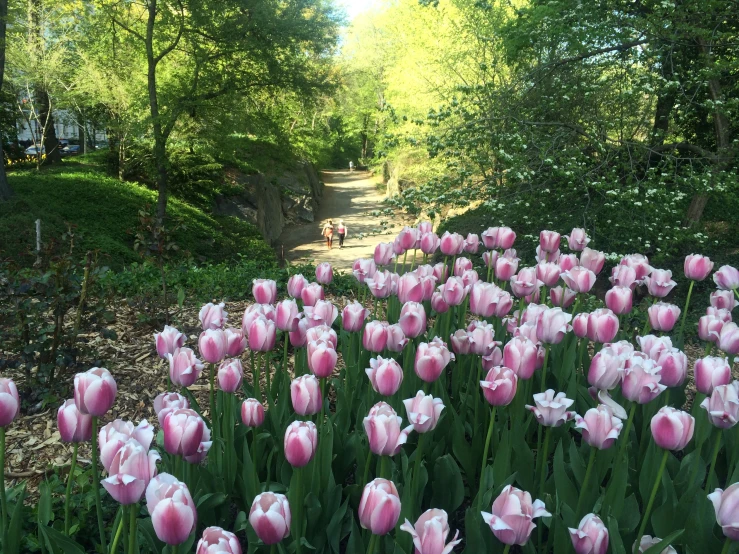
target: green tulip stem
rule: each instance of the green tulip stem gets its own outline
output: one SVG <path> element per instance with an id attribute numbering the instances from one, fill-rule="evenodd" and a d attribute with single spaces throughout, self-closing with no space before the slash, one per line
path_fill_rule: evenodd
<path id="1" fill-rule="evenodd" d="M 623 433 L 621 433 L 621 444 L 619 448 L 618 456 L 616 458 L 616 463 L 620 463 L 620 459 L 622 454 L 625 450 L 629 442 L 629 434 L 632 427 L 636 409 L 637 403 L 633 402 L 629 411 L 627 422 Z"/>
<path id="2" fill-rule="evenodd" d="M 100 475 L 98 457 L 99 457 L 98 446 L 98 416 L 92 416 L 92 426 L 91 447 L 93 486 L 100 540 L 103 552 L 107 550 L 107 543 L 105 535 L 105 527 L 103 519 L 101 499 L 100 498 Z"/>
<path id="3" fill-rule="evenodd" d="M 261 383 L 260 366 L 259 354 L 257 353 L 254 360 L 252 364 L 254 393 L 257 400 L 262 403 Z"/>
<path id="4" fill-rule="evenodd" d="M 277 548 L 275 544 L 273 544 L 270 549 L 270 554 L 276 554 L 277 550 Z"/>
<path id="5" fill-rule="evenodd" d="M 635 544 L 639 545 L 644 534 L 656 497 L 664 470 L 665 470 L 669 452 L 668 450 L 664 450 L 661 462 L 646 508 L 637 536 Z"/>
<path id="6" fill-rule="evenodd" d="M 491 281 L 492 275 L 493 267 L 491 264 L 488 268 L 487 273 L 487 277 L 486 281 L 489 282 L 493 282 Z"/>
<path id="7" fill-rule="evenodd" d="M 651 325 L 649 320 L 648 309 L 647 311 L 647 315 L 645 325 L 642 331 L 641 335 L 642 337 L 647 335 L 647 334 L 651 329 Z M 652 305 L 657 304 L 655 303 L 659 300 L 657 298 L 654 298 Z"/>
<path id="8" fill-rule="evenodd" d="M 522 296 L 519 300 L 518 305 L 518 323 L 517 321 L 518 326 L 520 326 L 524 309 L 524 304 L 525 300 Z"/>
<path id="9" fill-rule="evenodd" d="M 425 440 L 426 433 L 420 433 L 416 450 L 415 455 L 415 459 L 413 471 L 412 476 L 412 482 L 415 490 L 417 485 L 418 475 L 423 457 L 424 454 Z"/>
<path id="10" fill-rule="evenodd" d="M 482 457 L 480 476 L 480 486 L 482 483 L 482 477 L 486 467 L 494 426 L 497 410 L 497 406 L 492 406 L 490 417 L 490 421 L 487 432 L 485 444 Z M 481 486 L 478 495 L 479 500 L 478 505 L 478 509 L 481 505 L 482 501 L 482 493 Z"/>
<path id="11" fill-rule="evenodd" d="M 410 271 L 412 272 L 415 266 L 416 259 L 417 253 L 417 249 L 414 249 L 413 255 L 411 263 Z"/>
<path id="12" fill-rule="evenodd" d="M 402 269 L 402 270 L 404 274 L 406 269 L 407 251 L 405 251 L 403 256 Z"/>
<path id="13" fill-rule="evenodd" d="M 549 344 L 545 344 L 545 355 L 542 370 L 541 392 L 547 391 L 546 380 L 548 365 L 549 354 L 551 345 Z"/>
<path id="14" fill-rule="evenodd" d="M 0 485 L 0 503 L 1 513 L 0 528 L 2 540 L 2 544 L 6 546 L 7 514 L 7 503 L 5 491 L 5 446 L 6 440 L 5 431 L 5 427 L 0 427 L 0 476 L 2 478 Z"/>
<path id="15" fill-rule="evenodd" d="M 375 320 L 377 319 L 378 297 L 375 297 L 373 302 L 373 306 L 372 319 Z"/>
<path id="16" fill-rule="evenodd" d="M 365 465 L 362 481 L 362 487 L 363 487 L 367 484 L 369 476 L 369 472 L 372 459 L 372 451 L 368 452 L 368 453 Z"/>
<path id="17" fill-rule="evenodd" d="M 474 404 L 474 426 L 472 430 L 474 436 L 477 432 L 478 422 L 478 409 L 480 404 L 479 393 L 478 387 L 480 386 L 480 382 L 482 378 L 483 363 L 482 356 L 480 356 L 477 371 L 477 378 L 472 389 L 476 393 L 472 396 Z"/>
<path id="18" fill-rule="evenodd" d="M 448 262 L 448 255 L 444 257 L 444 261 L 442 271 L 440 276 L 440 280 L 442 285 L 445 284 L 446 280 L 446 270 Z"/>
<path id="19" fill-rule="evenodd" d="M 678 336 L 680 341 L 682 340 L 685 325 L 692 293 L 695 281 L 691 280 L 689 287 L 686 301 L 684 309 L 681 323 Z"/>
<path id="20" fill-rule="evenodd" d="M 374 554 L 375 551 L 378 538 L 378 535 L 376 535 L 372 534 L 370 540 L 367 550 L 366 554 Z"/>
<path id="21" fill-rule="evenodd" d="M 704 356 L 709 356 L 712 352 L 714 345 L 714 343 L 709 341 L 709 342 L 706 343 L 706 346 Z"/>
<path id="22" fill-rule="evenodd" d="M 135 554 L 138 549 L 136 548 L 137 526 L 137 522 L 138 502 L 130 506 L 129 533 L 129 537 L 128 554 Z"/>
<path id="23" fill-rule="evenodd" d="M 727 537 L 725 541 L 724 545 L 722 549 L 721 554 L 729 554 L 730 549 L 733 542 L 731 538 Z"/>
<path id="24" fill-rule="evenodd" d="M 177 554 L 179 545 L 172 545 L 171 547 L 170 554 Z"/>
<path id="25" fill-rule="evenodd" d="M 715 438 L 710 468 L 707 475 L 707 479 L 705 491 L 704 490 L 705 494 L 708 494 L 710 490 L 713 476 L 720 448 L 721 440 L 721 430 L 717 428 L 714 430 Z"/>
<path id="26" fill-rule="evenodd" d="M 271 352 L 263 352 L 264 362 L 265 384 L 268 407 L 269 410 L 273 409 L 274 401 L 272 397 L 271 384 L 270 366 L 270 362 Z"/>
<path id="27" fill-rule="evenodd" d="M 296 484 L 297 492 L 294 503 L 295 517 L 296 515 L 294 523 L 295 531 L 296 552 L 299 554 L 302 552 L 301 538 L 303 531 L 303 517 L 305 468 L 294 468 L 297 473 L 296 480 Z M 316 464 L 316 460 L 313 460 L 313 464 Z"/>
<path id="28" fill-rule="evenodd" d="M 504 549 L 503 554 L 509 554 L 509 553 L 511 546 L 510 544 L 506 544 L 505 548 Z"/>
<path id="29" fill-rule="evenodd" d="M 73 451 L 67 483 L 65 498 L 65 509 L 64 532 L 66 536 L 69 536 L 70 522 L 70 499 L 76 464 L 78 451 L 78 444 L 76 441 L 73 445 Z"/>
<path id="30" fill-rule="evenodd" d="M 543 450 L 539 451 L 537 454 L 541 454 L 541 473 L 539 489 L 539 497 L 542 497 L 547 474 L 548 465 L 547 462 L 549 452 L 549 448 L 552 430 L 552 426 L 547 426 L 544 438 Z"/>
<path id="31" fill-rule="evenodd" d="M 118 543 L 123 529 L 125 520 L 125 516 L 122 515 L 120 519 L 118 527 L 116 533 L 114 537 L 110 551 L 110 554 L 115 554 L 117 550 Z"/>
<path id="32" fill-rule="evenodd" d="M 585 475 L 583 481 L 581 490 L 584 494 L 580 494 L 577 505 L 576 510 L 576 518 L 582 517 L 579 515 L 581 512 L 583 498 L 587 495 L 585 493 L 588 489 L 589 482 L 590 478 L 593 468 L 597 452 L 597 448 L 591 446 L 589 459 Z"/>
<path id="33" fill-rule="evenodd" d="M 381 478 L 390 480 L 389 456 L 382 455 L 384 456 L 380 456 L 380 473 L 379 477 Z"/>
<path id="34" fill-rule="evenodd" d="M 287 376 L 288 366 L 288 353 L 289 337 L 288 333 L 285 333 L 284 338 L 283 358 L 282 369 L 283 373 Z"/>
<path id="35" fill-rule="evenodd" d="M 739 298 L 739 288 L 735 288 L 733 289 L 732 289 L 734 293 L 738 300 Z"/>

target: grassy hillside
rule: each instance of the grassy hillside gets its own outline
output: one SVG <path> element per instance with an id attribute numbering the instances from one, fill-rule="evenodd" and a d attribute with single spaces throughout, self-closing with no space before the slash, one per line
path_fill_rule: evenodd
<path id="1" fill-rule="evenodd" d="M 65 161 L 61 167 L 46 169 L 39 173 L 34 170 L 21 170 L 12 172 L 7 176 L 16 194 L 10 202 L 0 203 L 0 258 L 25 265 L 32 263 L 35 244 L 35 219 L 41 219 L 42 239 L 45 244 L 59 242 L 64 232 L 72 225 L 80 251 L 99 250 L 104 256 L 103 263 L 115 268 L 140 259 L 133 249 L 133 234 L 139 224 L 139 210 L 146 205 L 155 206 L 156 193 L 136 183 L 118 181 L 105 173 L 102 158 L 98 153 Z M 170 198 L 168 213 L 182 222 L 186 227 L 175 236 L 175 241 L 180 248 L 190 252 L 196 261 L 221 261 L 235 259 L 240 253 L 254 259 L 274 259 L 274 253 L 262 240 L 258 230 L 252 225 L 232 217 L 216 217 L 175 198 Z"/>

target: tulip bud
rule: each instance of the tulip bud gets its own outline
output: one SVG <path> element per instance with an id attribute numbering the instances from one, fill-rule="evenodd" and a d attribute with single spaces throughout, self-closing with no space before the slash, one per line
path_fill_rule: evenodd
<path id="1" fill-rule="evenodd" d="M 400 515 L 401 505 L 397 489 L 391 481 L 384 479 L 376 478 L 364 487 L 358 510 L 360 525 L 365 529 L 369 529 L 372 534 L 383 536 L 390 532 L 395 526 Z"/>
<path id="2" fill-rule="evenodd" d="M 177 349 L 183 346 L 186 338 L 184 334 L 180 333 L 176 328 L 166 325 L 165 326 L 162 332 L 154 334 L 157 353 L 161 359 L 165 359 Z"/>
<path id="3" fill-rule="evenodd" d="M 415 302 L 407 302 L 401 309 L 400 315 L 398 323 L 406 337 L 415 338 L 426 332 L 427 321 L 424 307 L 421 303 Z"/>
<path id="4" fill-rule="evenodd" d="M 362 284 L 369 278 L 373 278 L 378 269 L 373 259 L 357 259 L 353 264 L 352 269 L 355 279 Z"/>
<path id="5" fill-rule="evenodd" d="M 576 414 L 567 410 L 575 401 L 565 397 L 565 392 L 560 392 L 555 395 L 554 390 L 549 389 L 544 392 L 533 395 L 535 406 L 527 405 L 524 407 L 533 412 L 540 425 L 551 427 L 558 427 L 573 418 Z"/>
<path id="6" fill-rule="evenodd" d="M 242 554 L 241 546 L 236 535 L 219 527 L 207 527 L 204 531 L 197 545 L 195 554 Z"/>
<path id="7" fill-rule="evenodd" d="M 440 251 L 446 256 L 455 256 L 461 254 L 464 249 L 464 237 L 463 237 L 457 233 L 449 233 L 447 230 L 442 236 L 440 240 Z"/>
<path id="8" fill-rule="evenodd" d="M 569 528 L 570 537 L 576 554 L 606 554 L 609 543 L 609 532 L 601 519 L 596 515 L 591 513 L 582 518 L 577 529 Z"/>
<path id="9" fill-rule="evenodd" d="M 241 386 L 243 375 L 243 368 L 240 360 L 236 359 L 226 359 L 220 364 L 217 375 L 218 385 L 221 391 L 228 393 L 235 393 Z"/>
<path id="10" fill-rule="evenodd" d="M 578 293 L 586 293 L 590 291 L 596 280 L 596 274 L 591 270 L 581 266 L 578 266 L 562 273 L 562 278 L 567 286 L 574 291 Z"/>
<path id="11" fill-rule="evenodd" d="M 381 353 L 385 348 L 388 340 L 387 331 L 387 326 L 379 321 L 371 321 L 366 324 L 363 335 L 363 346 L 365 350 L 375 353 Z"/>
<path id="12" fill-rule="evenodd" d="M 424 392 L 419 390 L 415 397 L 403 400 L 406 409 L 409 422 L 413 425 L 414 430 L 419 433 L 424 433 L 435 429 L 441 414 L 444 408 L 443 401 L 439 398 L 424 394 Z"/>
<path id="13" fill-rule="evenodd" d="M 536 277 L 548 287 L 553 287 L 559 280 L 561 272 L 559 265 L 551 262 L 539 262 L 536 267 Z"/>
<path id="14" fill-rule="evenodd" d="M 736 307 L 737 303 L 734 293 L 730 290 L 718 290 L 711 293 L 710 298 L 710 305 L 719 309 L 725 309 L 731 311 Z"/>
<path id="15" fill-rule="evenodd" d="M 357 332 L 361 330 L 364 324 L 365 319 L 369 316 L 369 310 L 363 307 L 363 305 L 356 301 L 353 301 L 345 306 L 342 312 L 342 325 L 343 329 L 349 332 Z"/>
<path id="16" fill-rule="evenodd" d="M 701 393 L 710 396 L 716 386 L 730 384 L 732 376 L 731 368 L 728 362 L 725 358 L 708 356 L 695 361 L 694 372 L 694 377 L 696 389 Z"/>
<path id="17" fill-rule="evenodd" d="M 375 455 L 384 455 L 393 456 L 399 453 L 402 446 L 407 441 L 408 435 L 413 428 L 412 425 L 401 430 L 401 426 L 402 420 L 392 408 L 384 402 L 379 402 L 370 409 L 368 416 L 364 418 L 363 422 L 364 428 L 368 438 L 370 449 Z"/>
<path id="18" fill-rule="evenodd" d="M 737 507 L 739 504 L 739 483 L 735 483 L 724 490 L 718 488 L 712 493 L 708 495 L 709 500 L 713 503 L 717 522 L 721 526 L 724 536 L 733 541 L 739 541 L 739 511 Z"/>
<path id="19" fill-rule="evenodd" d="M 178 409 L 189 408 L 189 402 L 185 397 L 175 392 L 170 393 L 161 393 L 154 399 L 153 406 L 161 427 L 167 414 Z"/>
<path id="20" fill-rule="evenodd" d="M 277 293 L 276 281 L 269 279 L 254 279 L 253 282 L 252 293 L 255 299 L 258 304 L 275 304 Z"/>
<path id="21" fill-rule="evenodd" d="M 443 510 L 437 509 L 430 509 L 423 513 L 419 518 L 414 526 L 406 519 L 399 529 L 411 534 L 415 550 L 415 554 L 447 554 L 451 552 L 457 544 L 461 543 L 462 539 L 457 539 L 459 533 L 458 529 L 451 542 L 445 545 L 447 537 L 450 532 L 447 513 Z"/>
<path id="22" fill-rule="evenodd" d="M 156 462 L 161 459 L 157 451 L 150 451 L 133 438 L 129 440 L 119 448 L 108 467 L 109 477 L 102 481 L 102 485 L 115 500 L 124 505 L 135 504 L 141 500 L 151 479 L 157 475 Z"/>
<path id="23" fill-rule="evenodd" d="M 590 241 L 590 238 L 588 238 L 585 230 L 581 228 L 574 228 L 569 235 L 565 235 L 564 238 L 567 239 L 569 248 L 574 251 L 582 251 L 587 245 Z"/>
<path id="24" fill-rule="evenodd" d="M 537 319 L 536 326 L 536 335 L 540 341 L 546 344 L 556 344 L 562 341 L 566 333 L 572 329 L 569 323 L 572 319 L 571 315 L 564 312 L 559 308 L 551 308 L 541 313 Z"/>
<path id="25" fill-rule="evenodd" d="M 261 317 L 274 322 L 276 319 L 276 310 L 272 305 L 258 304 L 252 304 L 246 308 L 242 320 L 242 331 L 247 340 L 249 335 L 249 330 L 253 322 Z"/>
<path id="26" fill-rule="evenodd" d="M 249 328 L 248 337 L 249 348 L 255 352 L 267 352 L 273 350 L 276 340 L 276 326 L 274 322 L 263 317 L 259 317 L 253 321 Z"/>
<path id="27" fill-rule="evenodd" d="M 312 282 L 304 286 L 301 292 L 301 298 L 305 307 L 312 307 L 320 300 L 325 299 L 323 287 L 319 283 Z"/>
<path id="28" fill-rule="evenodd" d="M 199 320 L 204 331 L 210 329 L 222 329 L 226 323 L 228 313 L 224 311 L 225 304 L 221 303 L 216 305 L 212 303 L 208 303 L 201 307 L 199 314 Z"/>
<path id="29" fill-rule="evenodd" d="M 146 489 L 146 497 L 147 509 L 151 517 L 153 527 L 158 538 L 163 542 L 170 545 L 178 545 L 184 543 L 196 527 L 197 519 L 196 507 L 186 484 L 178 480 L 170 474 L 162 473 L 152 479 Z"/>
<path id="30" fill-rule="evenodd" d="M 392 247 L 392 243 L 380 243 L 376 245 L 374 252 L 374 263 L 378 266 L 385 266 L 391 263 L 391 262 L 394 257 L 394 255 Z"/>
<path id="31" fill-rule="evenodd" d="M 61 441 L 76 443 L 85 442 L 91 439 L 92 431 L 92 416 L 87 414 L 82 414 L 77 408 L 73 399 L 69 399 L 58 408 L 57 420 Z M 2 406 L 2 393 L 0 393 L 0 406 Z"/>
<path id="32" fill-rule="evenodd" d="M 641 404 L 645 404 L 651 401 L 667 388 L 665 384 L 661 384 L 661 377 L 660 373 L 661 369 L 654 361 L 648 358 L 642 353 L 634 353 L 626 362 L 625 366 L 622 372 L 622 384 L 621 388 L 623 396 L 629 400 Z"/>
<path id="33" fill-rule="evenodd" d="M 162 428 L 164 435 L 164 448 L 170 454 L 186 457 L 198 454 L 201 444 L 207 442 L 207 447 L 210 448 L 210 432 L 202 418 L 192 409 L 179 409 L 166 415 Z"/>
<path id="34" fill-rule="evenodd" d="M 228 328 L 224 332 L 227 341 L 226 356 L 231 357 L 239 357 L 245 351 L 247 344 L 247 340 L 242 329 Z"/>
<path id="35" fill-rule="evenodd" d="M 228 342 L 225 333 L 220 329 L 208 329 L 200 334 L 198 342 L 198 346 L 200 354 L 204 361 L 213 364 L 218 363 L 225 358 Z"/>
<path id="36" fill-rule="evenodd" d="M 682 385 L 687 375 L 687 358 L 685 354 L 676 348 L 662 351 L 659 357 L 656 361 L 656 364 L 661 367 L 660 376 L 661 374 L 661 383 L 669 387 L 677 387 Z"/>
<path id="37" fill-rule="evenodd" d="M 291 332 L 297 330 L 301 315 L 297 303 L 294 299 L 286 299 L 277 304 L 275 311 L 275 324 L 278 329 L 284 332 Z"/>
<path id="38" fill-rule="evenodd" d="M 559 233 L 552 231 L 542 230 L 540 233 L 540 246 L 542 251 L 549 253 L 555 252 L 559 247 L 561 238 Z"/>
<path id="39" fill-rule="evenodd" d="M 332 344 L 322 341 L 310 341 L 307 350 L 308 364 L 309 368 L 314 375 L 319 378 L 327 378 L 332 374 L 336 366 L 338 355 Z"/>
<path id="40" fill-rule="evenodd" d="M 639 254 L 632 254 L 627 256 L 626 256 L 620 261 L 620 265 L 624 265 L 634 270 L 634 281 L 640 283 L 653 271 L 646 256 Z M 624 286 L 632 286 L 624 282 L 619 283 L 613 282 L 614 285 L 618 284 Z M 627 277 L 631 274 L 627 274 L 625 276 Z"/>
<path id="41" fill-rule="evenodd" d="M 593 250 L 589 248 L 585 248 L 581 254 L 580 259 L 580 265 L 585 268 L 591 271 L 597 276 L 602 270 L 605 263 L 605 254 L 599 251 Z"/>
<path id="42" fill-rule="evenodd" d="M 417 248 L 416 244 L 419 238 L 419 232 L 417 228 L 412 228 L 405 225 L 396 238 L 397 243 L 403 252 Z"/>
<path id="43" fill-rule="evenodd" d="M 260 493 L 254 500 L 249 515 L 249 521 L 257 536 L 264 544 L 269 545 L 277 544 L 290 535 L 291 519 L 291 510 L 286 496 L 270 492 Z"/>
<path id="44" fill-rule="evenodd" d="M 241 410 L 241 418 L 244 425 L 248 427 L 259 427 L 263 424 L 265 415 L 264 408 L 260 401 L 254 398 L 249 398 L 242 403 Z"/>
<path id="45" fill-rule="evenodd" d="M 647 286 L 648 291 L 650 295 L 659 298 L 665 298 L 677 284 L 672 278 L 672 272 L 668 270 L 653 269 L 650 275 L 647 276 L 643 279 Z"/>
<path id="46" fill-rule="evenodd" d="M 597 408 L 593 408 L 587 411 L 584 417 L 575 415 L 576 423 L 575 427 L 582 430 L 583 440 L 593 447 L 603 450 L 611 447 L 619 435 L 623 427 L 622 421 L 614 415 L 610 408 L 601 403 Z"/>
<path id="47" fill-rule="evenodd" d="M 592 341 L 598 343 L 608 343 L 616 337 L 619 329 L 619 321 L 617 316 L 609 309 L 598 309 L 588 315 L 587 332 L 588 338 Z"/>
<path id="48" fill-rule="evenodd" d="M 403 370 L 396 360 L 391 359 L 387 359 L 377 356 L 377 358 L 370 359 L 370 367 L 365 369 L 365 371 L 369 378 L 373 389 L 378 393 L 384 396 L 392 396 L 398 391 L 403 380 Z"/>
<path id="49" fill-rule="evenodd" d="M 637 282 L 636 275 L 637 277 L 636 271 L 633 267 L 619 264 L 612 269 L 612 275 L 608 280 L 616 287 L 626 287 L 633 290 L 636 286 Z"/>
<path id="50" fill-rule="evenodd" d="M 568 288 L 560 286 L 550 289 L 549 293 L 550 299 L 554 307 L 558 307 L 563 309 L 571 306 L 574 302 L 577 296 L 577 293 Z"/>
<path id="51" fill-rule="evenodd" d="M 590 313 L 582 312 L 577 314 L 576 314 L 572 320 L 572 330 L 575 335 L 579 338 L 583 338 L 587 336 L 588 332 L 588 325 Z"/>
<path id="52" fill-rule="evenodd" d="M 668 332 L 673 329 L 679 317 L 681 310 L 676 305 L 663 302 L 658 302 L 648 308 L 648 316 L 650 324 L 653 330 Z"/>
<path id="53" fill-rule="evenodd" d="M 384 271 L 377 271 L 374 276 L 366 279 L 366 283 L 373 297 L 379 299 L 383 299 L 389 297 L 392 293 L 392 280 L 391 273 L 386 270 Z"/>
<path id="54" fill-rule="evenodd" d="M 305 319 L 301 319 L 298 324 L 297 329 L 294 331 L 289 332 L 289 337 L 291 345 L 296 348 L 304 347 L 307 343 L 307 332 L 309 331 L 307 322 Z"/>
<path id="55" fill-rule="evenodd" d="M 4 378 L 0 378 L 0 427 L 7 427 L 18 415 L 20 411 L 20 402 L 18 392 L 15 384 L 12 379 Z M 78 380 L 75 376 L 75 403 L 77 406 L 77 388 Z M 103 388 L 98 386 L 99 391 Z M 115 387 L 115 381 L 112 386 Z M 115 391 L 112 396 L 115 397 Z"/>
<path id="56" fill-rule="evenodd" d="M 727 429 L 733 427 L 739 420 L 739 381 L 734 381 L 729 384 L 716 386 L 713 391 L 710 397 L 704 399 L 700 406 L 707 411 L 708 417 L 712 424 L 721 429 Z"/>
<path id="57" fill-rule="evenodd" d="M 402 352 L 406 345 L 408 344 L 409 340 L 405 335 L 399 324 L 396 324 L 386 326 L 387 338 L 386 349 L 392 352 Z"/>
<path id="58" fill-rule="evenodd" d="M 714 281 L 718 288 L 722 290 L 735 290 L 739 288 L 739 270 L 729 265 L 724 265 L 715 272 L 713 276 Z"/>
<path id="59" fill-rule="evenodd" d="M 530 493 L 523 491 L 508 484 L 492 504 L 492 513 L 482 512 L 483 519 L 489 526 L 498 540 L 507 545 L 524 545 L 528 540 L 532 532 L 536 527 L 532 520 L 539 517 L 548 517 L 552 515 L 546 511 L 543 501 L 539 500 L 532 501 Z"/>
<path id="60" fill-rule="evenodd" d="M 327 262 L 324 262 L 317 265 L 315 270 L 316 280 L 319 283 L 325 285 L 330 284 L 333 280 L 333 270 L 331 264 Z"/>
<path id="61" fill-rule="evenodd" d="M 296 274 L 291 276 L 288 280 L 287 287 L 288 295 L 295 299 L 301 299 L 302 291 L 304 287 L 308 285 L 307 279 L 301 274 Z"/>
<path id="62" fill-rule="evenodd" d="M 644 554 L 647 550 L 653 546 L 660 544 L 662 539 L 648 535 L 644 535 L 641 539 L 638 549 L 638 554 Z M 668 545 L 667 547 L 662 550 L 659 554 L 677 554 L 677 551 L 673 547 Z M 636 545 L 633 546 L 636 548 Z"/>
<path id="63" fill-rule="evenodd" d="M 483 390 L 483 394 L 487 402 L 494 406 L 504 406 L 509 404 L 515 396 L 517 388 L 517 383 L 518 379 L 516 375 L 510 368 L 499 366 L 490 368 L 484 380 L 480 381 L 480 385 Z"/>
<path id="64" fill-rule="evenodd" d="M 572 269 L 579 266 L 580 264 L 578 257 L 574 254 L 568 254 L 564 255 L 561 255 L 556 262 L 558 264 L 561 273 Z"/>
<path id="65" fill-rule="evenodd" d="M 428 343 L 420 343 L 417 347 L 414 368 L 416 373 L 424 382 L 431 383 L 436 381 L 439 377 L 444 369 L 454 357 L 449 351 L 446 345 L 438 336 Z"/>
<path id="66" fill-rule="evenodd" d="M 541 287 L 542 283 L 536 278 L 536 267 L 526 267 L 519 270 L 518 274 L 513 276 L 510 280 L 512 293 L 517 297 L 521 298 L 532 294 Z"/>
<path id="67" fill-rule="evenodd" d="M 691 415 L 683 411 L 667 406 L 663 406 L 651 420 L 650 426 L 654 441 L 661 448 L 668 450 L 683 450 L 693 436 L 695 420 Z"/>
<path id="68" fill-rule="evenodd" d="M 314 375 L 303 375 L 293 380 L 290 387 L 292 406 L 296 413 L 303 416 L 316 414 L 322 409 L 322 398 L 319 381 Z"/>
<path id="69" fill-rule="evenodd" d="M 633 295 L 632 291 L 629 287 L 621 286 L 615 286 L 607 291 L 605 297 L 605 302 L 607 307 L 616 314 L 619 315 L 630 313 L 632 309 Z"/>
<path id="70" fill-rule="evenodd" d="M 74 380 L 74 398 L 77 408 L 81 413 L 99 417 L 105 414 L 114 404 L 117 393 L 117 384 L 107 369 L 95 367 L 83 373 L 76 374 Z M 0 404 L 3 408 L 0 414 L 0 426 L 7 426 L 17 414 L 20 406 L 15 386 L 11 380 L 0 380 Z M 15 398 L 15 404 L 5 396 L 7 394 Z"/>
<path id="71" fill-rule="evenodd" d="M 495 277 L 500 281 L 508 281 L 517 273 L 519 261 L 518 258 L 513 258 L 499 257 L 495 265 Z"/>
<path id="72" fill-rule="evenodd" d="M 305 467 L 313 458 L 317 448 L 318 437 L 316 425 L 312 422 L 308 421 L 294 421 L 287 427 L 284 438 L 284 452 L 286 460 L 295 468 Z"/>
<path id="73" fill-rule="evenodd" d="M 686 257 L 684 263 L 684 271 L 686 278 L 695 281 L 701 281 L 707 278 L 713 268 L 714 264 L 708 257 L 695 254 L 691 254 Z"/>
<path id="74" fill-rule="evenodd" d="M 734 355 L 739 354 L 739 328 L 736 323 L 731 322 L 724 324 L 720 331 L 718 345 L 720 350 L 730 355 Z"/>

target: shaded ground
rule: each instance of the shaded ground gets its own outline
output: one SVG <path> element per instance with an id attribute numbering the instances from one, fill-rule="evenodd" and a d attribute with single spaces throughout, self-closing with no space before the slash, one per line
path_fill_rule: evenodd
<path id="1" fill-rule="evenodd" d="M 404 221 L 396 216 L 382 215 L 384 196 L 378 191 L 375 179 L 370 172 L 324 171 L 321 176 L 326 184 L 323 198 L 314 223 L 294 225 L 285 228 L 279 240 L 285 259 L 291 262 L 302 261 L 329 261 L 336 269 L 350 270 L 353 262 L 358 258 L 371 258 L 377 243 L 391 241 L 402 226 Z M 331 218 L 336 229 L 340 218 L 344 220 L 348 233 L 344 248 L 338 248 L 338 237 L 334 235 L 334 248 L 328 251 L 321 233 L 324 223 Z"/>

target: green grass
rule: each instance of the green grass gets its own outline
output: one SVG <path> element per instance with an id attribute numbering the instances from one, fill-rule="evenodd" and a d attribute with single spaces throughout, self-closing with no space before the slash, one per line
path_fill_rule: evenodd
<path id="1" fill-rule="evenodd" d="M 41 170 L 22 170 L 10 172 L 7 178 L 16 195 L 8 202 L 0 203 L 0 257 L 20 265 L 29 265 L 34 260 L 35 236 L 35 219 L 41 219 L 42 240 L 45 244 L 60 243 L 63 233 L 72 225 L 76 236 L 75 240 L 78 251 L 98 250 L 103 257 L 101 261 L 115 269 L 141 258 L 133 249 L 135 231 L 139 224 L 139 210 L 147 204 L 154 207 L 157 193 L 136 183 L 122 182 L 106 174 L 101 153 L 65 160 L 63 166 Z M 196 261 L 230 261 L 242 254 L 252 259 L 274 260 L 275 256 L 254 226 L 232 217 L 215 217 L 178 199 L 169 197 L 168 214 L 182 222 L 186 227 L 173 238 L 180 249 L 190 252 Z"/>

